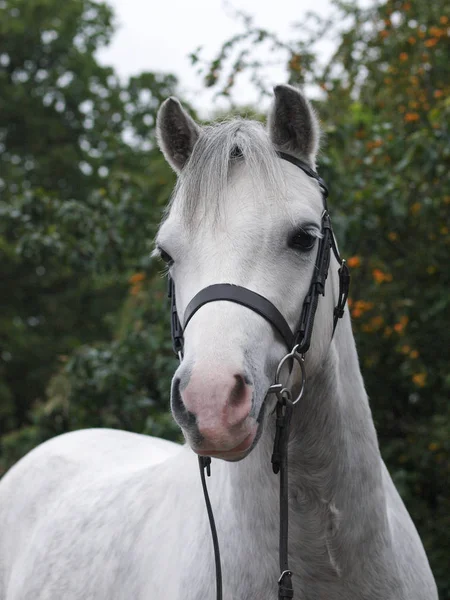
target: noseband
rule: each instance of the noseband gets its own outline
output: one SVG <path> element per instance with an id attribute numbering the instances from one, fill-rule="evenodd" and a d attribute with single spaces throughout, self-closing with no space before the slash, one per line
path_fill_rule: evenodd
<path id="1" fill-rule="evenodd" d="M 274 384 L 269 387 L 268 394 L 275 393 L 278 400 L 276 407 L 276 430 L 272 460 L 273 471 L 280 474 L 280 534 L 279 555 L 281 575 L 278 580 L 278 600 L 293 598 L 292 573 L 288 566 L 288 494 L 287 447 L 289 435 L 289 426 L 293 407 L 300 399 L 305 388 L 306 378 L 304 363 L 304 357 L 310 346 L 315 316 L 320 295 L 325 295 L 325 285 L 329 270 L 331 249 L 339 265 L 339 285 L 338 300 L 333 313 L 333 336 L 339 319 L 343 316 L 349 289 L 350 276 L 347 264 L 340 256 L 337 248 L 327 207 L 328 188 L 322 178 L 306 163 L 284 152 L 277 152 L 278 156 L 298 167 L 307 175 L 317 181 L 322 195 L 324 209 L 322 214 L 321 231 L 313 274 L 309 289 L 304 301 L 296 329 L 293 331 L 280 311 L 269 300 L 257 293 L 244 287 L 228 283 L 214 284 L 202 289 L 192 299 L 185 310 L 182 327 L 177 313 L 174 282 L 169 276 L 169 296 L 171 304 L 171 332 L 174 351 L 182 361 L 184 345 L 184 331 L 195 313 L 205 304 L 216 301 L 227 301 L 237 303 L 250 309 L 268 321 L 283 340 L 289 352 L 280 361 L 276 372 Z M 209 476 L 211 458 L 199 457 L 201 479 L 213 540 L 216 569 L 217 600 L 222 600 L 222 580 L 219 548 L 215 524 L 205 480 L 205 469 Z M 302 376 L 302 383 L 297 397 L 292 401 L 291 390 L 279 382 L 282 366 L 288 362 L 293 366 L 294 360 L 300 365 Z"/>

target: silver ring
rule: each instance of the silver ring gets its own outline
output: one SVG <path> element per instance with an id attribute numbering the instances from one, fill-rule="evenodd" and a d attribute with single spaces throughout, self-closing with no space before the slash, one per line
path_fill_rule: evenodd
<path id="1" fill-rule="evenodd" d="M 300 367 L 302 375 L 302 379 L 301 386 L 300 390 L 296 398 L 292 402 L 293 406 L 294 405 L 299 402 L 303 395 L 305 389 L 306 381 L 306 373 L 304 363 L 304 357 L 297 352 L 298 345 L 293 348 L 291 352 L 285 355 L 281 360 L 277 368 L 275 379 L 275 384 L 276 386 L 280 385 L 279 379 L 282 368 L 286 362 L 290 359 L 297 362 Z"/>

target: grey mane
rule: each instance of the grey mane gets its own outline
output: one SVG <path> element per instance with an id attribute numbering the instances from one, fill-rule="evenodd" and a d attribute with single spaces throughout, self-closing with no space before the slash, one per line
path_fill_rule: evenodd
<path id="1" fill-rule="evenodd" d="M 218 210 L 223 203 L 233 170 L 237 165 L 245 163 L 249 174 L 252 178 L 255 191 L 259 197 L 279 197 L 284 187 L 280 163 L 272 143 L 263 125 L 257 122 L 238 119 L 234 119 L 230 121 L 218 123 L 202 128 L 201 132 L 188 161 L 180 173 L 172 199 L 182 197 L 182 209 L 185 218 L 190 219 L 199 209 L 204 214 L 206 207 L 211 215 L 211 202 L 215 202 Z"/>

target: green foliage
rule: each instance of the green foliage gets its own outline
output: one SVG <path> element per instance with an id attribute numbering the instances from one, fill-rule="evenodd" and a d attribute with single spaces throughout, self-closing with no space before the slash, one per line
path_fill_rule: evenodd
<path id="1" fill-rule="evenodd" d="M 54 398 L 54 386 L 47 387 L 53 374 L 58 374 L 72 352 L 85 343 L 93 347 L 70 359 L 65 370 L 67 395 L 76 397 L 74 382 L 83 363 L 107 364 L 107 344 L 117 353 L 126 353 L 124 340 L 118 339 L 116 331 L 117 311 L 128 295 L 128 275 L 139 269 L 149 269 L 152 239 L 174 180 L 171 171 L 155 148 L 154 129 L 156 111 L 163 99 L 174 92 L 176 81 L 172 75 L 145 73 L 122 84 L 112 69 L 98 64 L 94 52 L 109 40 L 113 30 L 111 10 L 107 5 L 87 0 L 69 0 L 62 4 L 54 0 L 2 0 L 0 7 L 0 84 L 2 88 L 2 109 L 0 113 L 0 244 L 2 280 L 7 282 L 7 293 L 2 295 L 0 325 L 0 428 L 2 435 L 0 463 L 4 468 L 36 443 L 64 430 L 96 424 L 75 400 L 65 412 Z M 138 344 L 129 337 L 130 362 L 136 355 Z M 111 389 L 120 391 L 117 380 L 110 379 Z M 159 432 L 171 434 L 171 426 L 160 426 Z M 150 362 L 155 343 L 146 350 Z M 107 368 L 121 370 L 117 361 Z M 116 410 L 111 399 L 111 415 Z M 131 427 L 127 420 L 119 426 Z M 149 424 L 147 430 L 158 430 Z"/>

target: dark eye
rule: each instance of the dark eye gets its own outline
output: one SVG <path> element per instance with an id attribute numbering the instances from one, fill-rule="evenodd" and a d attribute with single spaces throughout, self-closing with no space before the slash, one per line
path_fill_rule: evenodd
<path id="1" fill-rule="evenodd" d="M 316 237 L 306 231 L 299 231 L 292 235 L 289 241 L 289 246 L 294 249 L 302 251 L 308 251 L 312 249 L 315 245 Z"/>
<path id="2" fill-rule="evenodd" d="M 172 258 L 166 251 L 161 248 L 158 248 L 159 254 L 161 259 L 169 266 L 171 266 L 173 263 L 174 262 Z"/>

